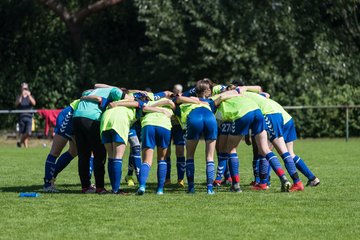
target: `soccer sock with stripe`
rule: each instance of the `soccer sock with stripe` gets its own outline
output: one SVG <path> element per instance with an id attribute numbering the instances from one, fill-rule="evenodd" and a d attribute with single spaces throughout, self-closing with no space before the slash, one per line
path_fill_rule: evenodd
<path id="1" fill-rule="evenodd" d="M 185 157 L 177 157 L 177 170 L 178 180 L 183 180 L 184 178 L 186 167 Z"/>
<path id="2" fill-rule="evenodd" d="M 54 176 L 52 177 L 56 178 L 59 173 L 68 166 L 68 164 L 72 161 L 74 157 L 68 152 L 65 152 L 59 157 L 55 164 L 55 169 Z"/>
<path id="3" fill-rule="evenodd" d="M 261 156 L 259 156 L 259 179 L 260 179 L 259 183 L 262 184 L 266 184 L 268 181 L 268 176 L 269 162 L 265 157 Z"/>
<path id="4" fill-rule="evenodd" d="M 240 181 L 239 174 L 239 161 L 237 153 L 230 153 L 229 155 L 228 153 L 229 163 L 229 167 L 230 173 L 232 180 L 232 184 L 240 183 L 238 182 Z"/>
<path id="5" fill-rule="evenodd" d="M 45 164 L 45 173 L 44 182 L 44 186 L 47 187 L 51 186 L 51 182 L 50 182 L 54 175 L 55 171 L 55 165 L 56 157 L 50 154 L 47 157 Z"/>
<path id="6" fill-rule="evenodd" d="M 140 187 L 144 187 L 144 188 L 146 187 L 146 183 L 149 173 L 150 169 L 150 165 L 147 163 L 142 163 L 140 171 L 139 180 L 139 185 Z"/>
<path id="7" fill-rule="evenodd" d="M 120 188 L 120 184 L 122 172 L 122 159 L 116 159 L 108 158 L 108 171 L 111 184 L 113 193 L 117 193 L 118 192 Z"/>
<path id="8" fill-rule="evenodd" d="M 218 153 L 218 164 L 216 178 L 215 180 L 217 181 L 221 181 L 226 169 L 227 164 L 228 154 L 226 153 Z"/>
<path id="9" fill-rule="evenodd" d="M 159 160 L 158 163 L 157 175 L 158 181 L 158 190 L 161 189 L 165 188 L 164 187 L 165 180 L 167 176 L 167 162 L 164 160 Z"/>
<path id="10" fill-rule="evenodd" d="M 132 148 L 133 165 L 133 167 L 135 171 L 136 176 L 139 182 L 139 174 L 142 163 L 141 158 L 141 147 L 139 146 L 135 146 L 133 147 Z"/>
<path id="11" fill-rule="evenodd" d="M 269 161 L 270 165 L 280 179 L 282 179 L 283 176 L 285 176 L 285 173 L 281 166 L 280 162 L 277 157 L 272 151 L 265 156 L 268 161 Z"/>
<path id="12" fill-rule="evenodd" d="M 316 178 L 315 176 L 307 166 L 303 160 L 298 156 L 296 155 L 293 159 L 298 170 L 308 178 L 308 180 L 312 181 L 313 180 Z"/>
<path id="13" fill-rule="evenodd" d="M 166 159 L 167 168 L 166 173 L 166 179 L 171 179 L 171 159 L 172 158 L 168 157 Z"/>
<path id="14" fill-rule="evenodd" d="M 215 176 L 215 166 L 214 161 L 207 161 L 206 165 L 206 169 L 207 185 L 207 189 L 208 191 L 212 191 L 213 187 L 213 184 Z"/>
<path id="15" fill-rule="evenodd" d="M 292 179 L 294 183 L 296 183 L 300 181 L 298 173 L 297 174 L 295 163 L 289 152 L 287 152 L 281 155 L 281 156 L 285 164 L 285 166 Z"/>
<path id="16" fill-rule="evenodd" d="M 258 155 L 257 155 L 255 156 L 254 156 L 252 164 L 253 164 L 253 172 L 254 178 L 256 183 L 259 183 L 260 181 L 260 159 Z"/>
<path id="17" fill-rule="evenodd" d="M 194 188 L 194 174 L 195 172 L 194 159 L 187 159 L 186 162 L 186 172 L 188 184 L 188 190 L 190 190 Z"/>

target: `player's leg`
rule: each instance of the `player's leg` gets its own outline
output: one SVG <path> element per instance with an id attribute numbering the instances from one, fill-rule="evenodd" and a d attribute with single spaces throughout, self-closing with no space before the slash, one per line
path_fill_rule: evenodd
<path id="1" fill-rule="evenodd" d="M 235 132 L 228 136 L 227 143 L 227 150 L 229 166 L 230 175 L 232 179 L 231 191 L 237 192 L 240 193 L 241 191 L 240 185 L 239 166 L 240 161 L 239 160 L 236 149 L 242 139 L 242 135 L 236 135 L 236 132 Z"/>
<path id="2" fill-rule="evenodd" d="M 205 153 L 206 157 L 206 164 L 207 190 L 207 194 L 214 194 L 213 187 L 213 183 L 215 179 L 215 168 L 214 157 L 216 145 L 216 142 L 218 134 L 218 129 L 216 120 L 212 112 L 205 109 L 204 114 L 203 112 L 204 127 L 203 132 L 206 143 Z"/>
<path id="3" fill-rule="evenodd" d="M 157 193 L 158 195 L 162 195 L 164 191 L 163 188 L 164 188 L 165 180 L 167 176 L 167 163 L 165 159 L 167 154 L 167 150 L 170 144 L 171 132 L 171 131 L 165 128 L 157 126 L 156 128 L 155 126 L 155 135 L 157 150 L 157 159 L 158 163 L 157 174 L 158 182 Z"/>
<path id="4" fill-rule="evenodd" d="M 56 160 L 67 143 L 69 139 L 67 139 L 62 136 L 56 134 L 53 139 L 53 141 L 50 152 L 47 157 L 45 162 L 45 166 L 44 187 L 44 191 L 49 192 L 53 192 L 53 189 L 55 192 L 55 189 L 52 184 L 52 179 L 56 177 Z"/>
<path id="5" fill-rule="evenodd" d="M 139 182 L 139 189 L 137 190 L 137 194 L 142 196 L 145 192 L 146 186 L 147 177 L 148 178 L 153 159 L 153 155 L 154 149 L 156 145 L 155 136 L 155 127 L 153 126 L 146 126 L 142 128 L 142 156 L 143 162 L 140 169 Z"/>

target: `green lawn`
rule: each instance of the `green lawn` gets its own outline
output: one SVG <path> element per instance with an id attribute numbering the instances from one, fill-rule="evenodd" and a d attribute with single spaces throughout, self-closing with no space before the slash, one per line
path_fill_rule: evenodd
<path id="1" fill-rule="evenodd" d="M 243 193 L 237 194 L 229 192 L 227 187 L 217 189 L 217 195 L 208 196 L 205 192 L 205 177 L 204 146 L 199 144 L 196 162 L 196 195 L 186 195 L 184 189 L 178 189 L 174 186 L 166 189 L 165 195 L 159 196 L 155 195 L 156 177 L 156 167 L 152 168 L 147 193 L 143 196 L 134 196 L 135 188 L 129 190 L 125 184 L 121 187 L 132 192 L 129 196 L 81 194 L 75 159 L 58 177 L 57 184 L 61 194 L 43 194 L 38 198 L 19 198 L 18 193 L 22 191 L 41 191 L 45 158 L 50 148 L 36 147 L 29 149 L 18 149 L 11 145 L 1 144 L 0 149 L 0 231 L 0 239 L 166 239 L 320 239 L 359 239 L 360 231 L 360 191 L 357 180 L 360 170 L 360 139 L 352 139 L 347 143 L 341 139 L 335 140 L 321 139 L 296 141 L 296 151 L 308 164 L 312 170 L 321 180 L 321 185 L 316 188 L 306 188 L 304 192 L 296 193 L 281 193 L 279 183 L 273 174 L 272 188 L 267 192 L 252 192 L 248 185 L 252 179 L 251 156 L 251 149 L 243 143 L 238 150 L 241 163 L 241 180 Z M 172 178 L 175 183 L 176 169 L 173 160 Z M 301 176 L 305 184 L 305 177 Z"/>

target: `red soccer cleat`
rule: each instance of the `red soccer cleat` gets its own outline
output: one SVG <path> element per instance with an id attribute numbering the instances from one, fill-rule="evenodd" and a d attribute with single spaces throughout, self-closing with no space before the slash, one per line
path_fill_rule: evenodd
<path id="1" fill-rule="evenodd" d="M 304 187 L 302 182 L 300 181 L 298 182 L 293 184 L 289 191 L 289 192 L 302 191 L 304 190 Z"/>
<path id="2" fill-rule="evenodd" d="M 251 189 L 257 191 L 269 190 L 268 189 L 268 188 L 266 184 L 259 184 L 257 185 L 252 187 Z"/>
<path id="3" fill-rule="evenodd" d="M 220 181 L 222 180 L 214 180 L 213 185 L 214 186 L 220 187 L 222 182 Z"/>

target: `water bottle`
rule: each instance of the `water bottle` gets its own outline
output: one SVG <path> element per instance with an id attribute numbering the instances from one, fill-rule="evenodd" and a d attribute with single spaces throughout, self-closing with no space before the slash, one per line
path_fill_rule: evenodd
<path id="1" fill-rule="evenodd" d="M 19 195 L 19 197 L 32 197 L 30 198 L 38 197 L 41 195 L 35 192 L 21 192 Z"/>

